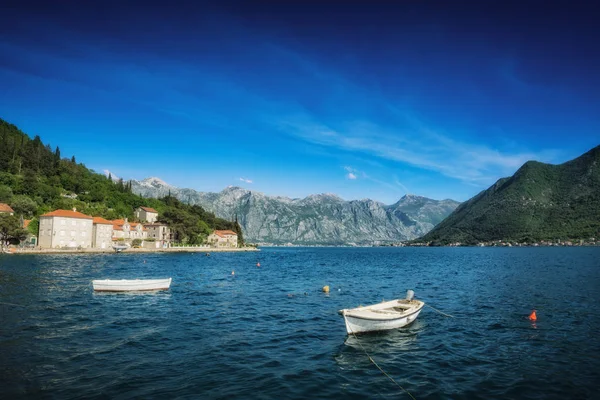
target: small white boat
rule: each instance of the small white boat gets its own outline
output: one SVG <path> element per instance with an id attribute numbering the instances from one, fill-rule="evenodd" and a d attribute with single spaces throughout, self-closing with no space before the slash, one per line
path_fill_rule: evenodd
<path id="1" fill-rule="evenodd" d="M 111 247 L 117 252 L 122 252 L 124 250 L 129 249 L 129 245 L 127 244 L 116 244 Z"/>
<path id="2" fill-rule="evenodd" d="M 384 302 L 378 304 L 350 309 L 343 309 L 338 312 L 344 317 L 346 328 L 348 334 L 377 331 L 401 328 L 413 322 L 418 316 L 425 304 L 424 302 L 413 299 L 414 291 L 408 290 L 406 299 L 400 299 Z"/>
<path id="3" fill-rule="evenodd" d="M 140 291 L 148 291 L 165 290 L 169 289 L 172 279 L 171 277 L 167 279 L 146 279 L 124 280 L 126 279 L 118 280 L 93 280 L 93 287 L 94 291 L 117 292 Z"/>

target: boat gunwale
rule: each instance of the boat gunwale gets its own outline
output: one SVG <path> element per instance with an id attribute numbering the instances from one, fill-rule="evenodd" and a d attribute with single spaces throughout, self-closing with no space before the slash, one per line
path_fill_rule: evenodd
<path id="1" fill-rule="evenodd" d="M 119 280 L 92 280 L 93 285 L 103 285 L 105 286 L 110 285 L 118 285 L 122 286 L 127 285 L 138 285 L 154 283 L 157 284 L 163 282 L 167 282 L 171 283 L 172 278 L 166 278 L 162 279 L 139 279 L 129 280 L 125 279 Z"/>
<path id="2" fill-rule="evenodd" d="M 405 318 L 409 317 L 421 311 L 422 307 L 409 314 L 404 314 L 400 316 L 392 318 L 381 318 L 361 317 L 349 314 L 343 314 L 346 319 L 346 317 L 353 318 L 359 320 L 381 321 L 394 321 Z"/>
<path id="3" fill-rule="evenodd" d="M 160 288 L 144 289 L 98 289 L 94 289 L 95 292 L 114 292 L 112 293 L 121 292 L 149 292 L 153 291 L 166 290 L 170 288 L 168 287 L 158 287 Z"/>
<path id="4" fill-rule="evenodd" d="M 418 300 L 414 300 L 419 302 L 420 304 L 416 305 L 416 308 L 412 311 L 408 313 L 399 314 L 396 316 L 392 316 L 388 318 L 382 317 L 376 318 L 378 317 L 361 316 L 353 315 L 352 311 L 357 309 L 344 309 L 339 312 L 344 316 L 344 318 L 348 317 L 360 320 L 381 321 L 394 321 L 412 316 L 413 315 L 420 312 L 425 305 L 425 303 Z M 361 308 L 366 308 L 359 311 L 363 311 L 369 312 L 368 307 L 358 307 Z"/>

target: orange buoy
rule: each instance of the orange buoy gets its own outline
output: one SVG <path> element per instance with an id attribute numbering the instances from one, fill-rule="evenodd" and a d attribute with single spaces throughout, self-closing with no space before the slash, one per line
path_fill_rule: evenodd
<path id="1" fill-rule="evenodd" d="M 331 288 L 327 285 L 322 288 L 322 289 L 324 293 L 329 293 L 330 289 Z"/>
<path id="2" fill-rule="evenodd" d="M 528 319 L 532 321 L 536 321 L 537 320 L 536 311 L 535 309 L 534 309 L 529 316 Z"/>

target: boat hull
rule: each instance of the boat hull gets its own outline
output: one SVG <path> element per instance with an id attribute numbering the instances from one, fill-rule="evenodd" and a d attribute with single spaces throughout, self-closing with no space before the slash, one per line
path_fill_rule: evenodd
<path id="1" fill-rule="evenodd" d="M 148 291 L 167 290 L 170 286 L 172 278 L 166 279 L 153 279 L 119 280 L 95 280 L 92 282 L 94 291 L 103 292 L 120 292 L 143 291 Z"/>
<path id="2" fill-rule="evenodd" d="M 420 301 L 414 300 L 409 303 L 413 303 L 412 307 L 406 308 L 403 312 L 387 311 L 383 308 L 375 308 L 375 313 L 367 307 L 363 307 L 355 309 L 346 309 L 340 311 L 344 318 L 347 333 L 350 334 L 380 331 L 395 329 L 404 327 L 415 321 L 422 310 L 424 303 Z M 380 312 L 383 314 L 376 314 Z"/>

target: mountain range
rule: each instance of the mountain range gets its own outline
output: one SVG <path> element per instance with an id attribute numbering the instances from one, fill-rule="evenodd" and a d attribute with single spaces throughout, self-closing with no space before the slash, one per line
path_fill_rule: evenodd
<path id="1" fill-rule="evenodd" d="M 237 218 L 243 230 L 246 241 L 254 243 L 269 244 L 320 245 L 356 245 L 397 242 L 416 238 L 428 232 L 454 210 L 461 203 L 451 200 L 443 200 L 439 201 L 413 195 L 406 195 L 394 204 L 388 205 L 368 199 L 347 201 L 333 194 L 318 194 L 299 199 L 276 196 L 267 196 L 262 193 L 237 187 L 229 187 L 218 193 L 203 192 L 172 186 L 158 178 L 152 177 L 140 181 L 132 180 L 132 191 L 144 197 L 161 198 L 169 194 L 188 204 L 197 204 L 219 217 L 231 220 Z"/>
<path id="2" fill-rule="evenodd" d="M 489 188 L 462 204 L 450 215 L 419 241 L 440 244 L 459 242 L 467 244 L 497 240 L 532 241 L 559 239 L 587 239 L 600 237 L 600 146 L 597 146 L 579 157 L 559 165 L 552 165 L 530 160 L 519 168 L 512 177 L 502 178 Z"/>

